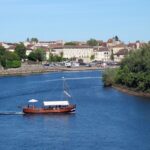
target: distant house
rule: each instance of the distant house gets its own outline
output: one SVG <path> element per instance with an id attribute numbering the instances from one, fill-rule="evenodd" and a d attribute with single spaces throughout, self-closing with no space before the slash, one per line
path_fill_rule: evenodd
<path id="1" fill-rule="evenodd" d="M 120 50 L 116 53 L 114 55 L 114 61 L 116 62 L 120 62 L 127 54 L 128 56 L 128 49 L 122 49 Z"/>
<path id="2" fill-rule="evenodd" d="M 113 50 L 114 55 L 115 54 L 119 52 L 120 50 L 125 49 L 126 49 L 126 45 L 122 43 L 123 44 L 115 45 L 117 46 L 108 47 L 112 50 Z"/>
<path id="3" fill-rule="evenodd" d="M 139 41 L 134 42 L 136 43 L 130 43 L 127 45 L 130 50 L 138 49 L 146 43 L 142 43 Z"/>
<path id="4" fill-rule="evenodd" d="M 16 45 L 11 45 L 7 48 L 5 49 L 10 52 L 14 52 L 16 47 Z"/>
<path id="5" fill-rule="evenodd" d="M 106 47 L 98 47 L 100 48 L 95 48 L 94 51 L 95 60 L 100 61 L 104 61 L 105 62 L 110 60 L 110 56 L 111 54 L 110 50 Z"/>

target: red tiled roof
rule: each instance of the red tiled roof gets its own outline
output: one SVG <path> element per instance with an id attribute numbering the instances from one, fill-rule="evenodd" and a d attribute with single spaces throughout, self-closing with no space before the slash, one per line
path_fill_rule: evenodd
<path id="1" fill-rule="evenodd" d="M 121 55 L 127 55 L 128 53 L 128 49 L 123 49 L 119 50 L 116 54 L 113 54 L 118 56 Z"/>

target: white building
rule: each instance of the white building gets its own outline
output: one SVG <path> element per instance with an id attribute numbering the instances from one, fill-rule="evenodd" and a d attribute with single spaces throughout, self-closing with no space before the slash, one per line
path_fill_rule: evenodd
<path id="1" fill-rule="evenodd" d="M 64 46 L 63 49 L 63 57 L 66 58 L 70 59 L 73 58 L 79 59 L 83 59 L 84 62 L 89 62 L 90 60 L 91 55 L 95 54 L 93 52 L 93 48 L 88 46 Z"/>
<path id="2" fill-rule="evenodd" d="M 100 48 L 95 48 L 94 51 L 95 60 L 100 61 L 106 62 L 110 60 L 111 51 L 107 48 L 105 47 L 98 47 Z"/>

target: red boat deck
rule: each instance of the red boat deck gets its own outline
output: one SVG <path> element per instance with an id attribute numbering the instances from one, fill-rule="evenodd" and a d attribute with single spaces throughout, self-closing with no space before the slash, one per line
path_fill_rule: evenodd
<path id="1" fill-rule="evenodd" d="M 50 107 L 46 108 L 48 107 L 42 108 L 38 108 L 33 106 L 31 107 L 27 107 L 23 108 L 23 112 L 27 114 L 41 114 L 56 113 L 66 113 L 75 111 L 76 105 L 67 105 L 69 106 L 61 107 L 52 107 L 48 108 Z"/>

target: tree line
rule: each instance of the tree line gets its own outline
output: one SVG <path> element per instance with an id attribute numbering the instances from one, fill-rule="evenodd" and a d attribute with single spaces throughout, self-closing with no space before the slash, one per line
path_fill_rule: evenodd
<path id="1" fill-rule="evenodd" d="M 27 56 L 26 54 L 26 50 L 27 50 L 23 43 L 19 43 L 21 44 L 17 44 L 15 48 L 14 52 L 7 51 L 3 46 L 0 46 L 0 64 L 4 69 L 13 68 L 17 68 L 21 66 L 21 62 L 28 61 L 26 60 L 38 63 L 44 61 L 46 61 L 46 53 L 44 49 L 40 48 L 38 48 L 34 50 Z M 47 61 L 52 62 L 60 62 L 66 59 L 63 58 L 63 53 L 60 54 L 60 56 L 56 55 L 53 55 L 51 52 L 49 55 L 49 60 Z"/>
<path id="2" fill-rule="evenodd" d="M 36 62 L 40 62 L 46 60 L 46 55 L 45 51 L 41 48 L 39 48 L 30 53 L 27 57 L 26 52 L 26 48 L 23 43 L 19 43 L 21 44 L 16 44 L 16 46 L 14 52 L 7 51 L 3 46 L 0 46 L 0 64 L 4 69 L 11 68 L 17 68 L 21 66 L 21 62 L 25 61 L 26 60 L 34 61 Z"/>
<path id="3" fill-rule="evenodd" d="M 129 53 L 122 61 L 120 67 L 117 69 L 109 69 L 104 72 L 103 77 L 104 85 L 106 86 L 110 86 L 114 84 L 125 86 L 125 87 L 134 89 L 136 91 L 150 92 L 150 44 L 146 44 L 138 50 L 134 50 Z"/>

